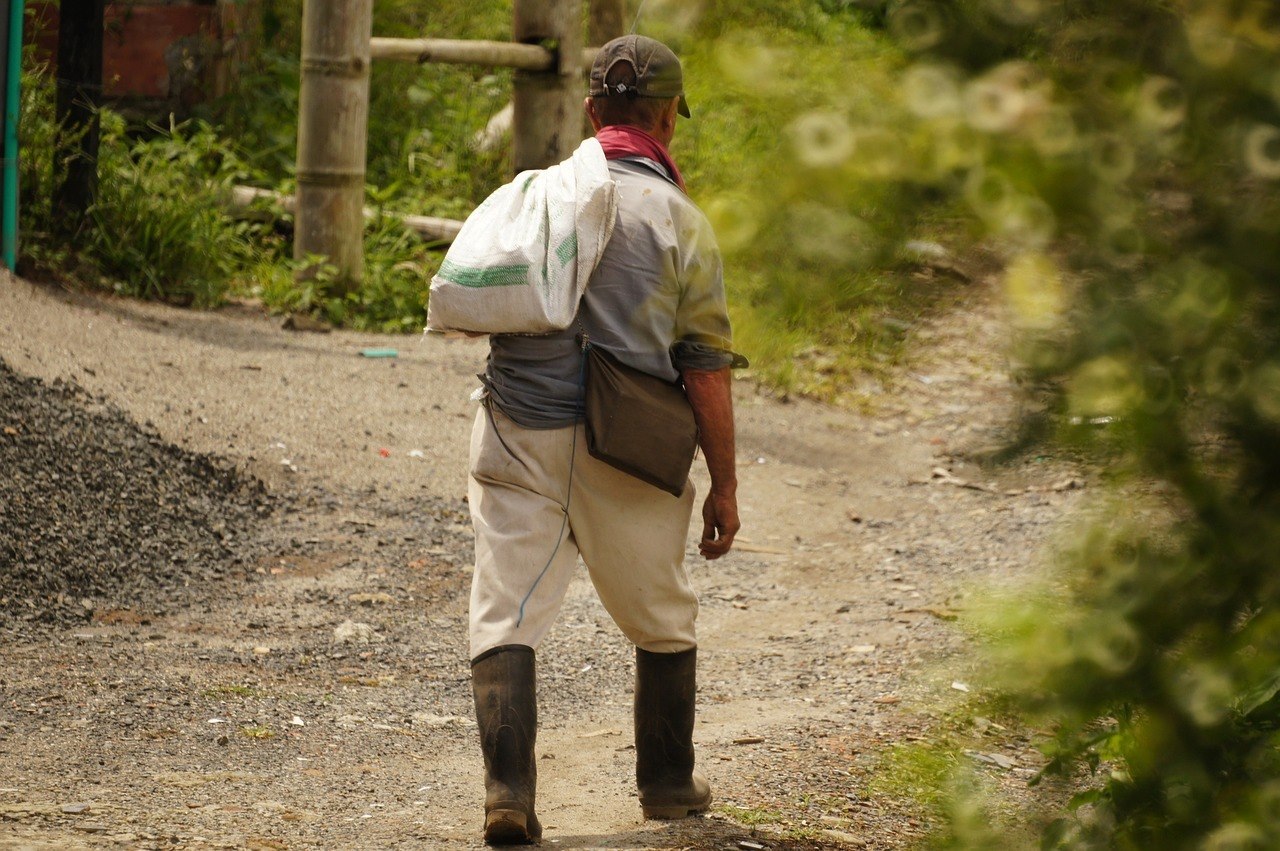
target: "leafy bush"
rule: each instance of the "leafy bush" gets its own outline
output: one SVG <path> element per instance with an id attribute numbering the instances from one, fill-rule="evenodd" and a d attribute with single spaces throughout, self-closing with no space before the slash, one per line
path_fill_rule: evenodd
<path id="1" fill-rule="evenodd" d="M 124 294 L 208 307 L 221 303 L 235 276 L 255 255 L 250 224 L 229 219 L 226 210 L 233 185 L 247 176 L 243 165 L 233 151 L 203 122 L 174 126 L 150 138 L 130 143 L 122 119 L 104 110 L 102 143 L 99 155 L 100 182 L 98 199 L 90 210 L 92 226 L 86 230 L 84 248 L 115 281 L 114 288 Z"/>
<path id="2" fill-rule="evenodd" d="M 55 103 L 55 89 L 47 66 L 36 61 L 34 51 L 27 49 L 24 53 L 20 84 L 19 167 L 19 200 L 22 217 L 22 249 L 26 252 L 28 239 L 36 246 L 37 253 L 52 240 L 52 201 L 55 182 L 60 175 L 55 169 L 54 154 L 56 138 Z"/>
<path id="3" fill-rule="evenodd" d="M 90 284 L 102 283 L 121 293 L 207 307 L 221 302 L 237 274 L 256 253 L 251 225 L 232 221 L 224 215 L 232 184 L 247 177 L 246 167 L 234 148 L 203 122 L 147 129 L 147 136 L 134 140 L 121 117 L 107 108 L 101 111 L 98 196 L 82 232 L 69 244 L 54 219 L 53 192 L 63 172 L 55 158 L 56 124 L 54 111 L 55 89 L 47 68 L 35 63 L 33 50 L 24 55 L 21 137 L 22 260 L 27 267 Z"/>
<path id="4" fill-rule="evenodd" d="M 267 4 L 263 16 L 275 24 L 262 26 L 267 48 L 255 52 L 252 61 L 239 68 L 233 89 L 220 100 L 199 108 L 200 116 L 217 127 L 224 138 L 234 139 L 248 162 L 266 181 L 274 183 L 288 179 L 294 172 L 297 141 L 296 136 L 300 86 L 300 73 L 296 29 L 286 52 L 278 42 L 286 40 L 280 29 L 282 22 L 272 14 L 272 6 Z"/>

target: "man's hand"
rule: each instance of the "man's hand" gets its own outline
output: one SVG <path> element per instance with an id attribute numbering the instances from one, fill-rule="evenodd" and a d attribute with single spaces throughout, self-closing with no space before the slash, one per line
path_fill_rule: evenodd
<path id="1" fill-rule="evenodd" d="M 699 438 L 711 480 L 711 487 L 703 507 L 704 526 L 699 548 L 701 555 L 711 561 L 728 553 L 740 525 L 736 494 L 737 487 L 733 413 L 730 369 L 726 367 L 715 371 L 688 369 L 682 371 L 685 389 L 699 428 Z"/>
<path id="2" fill-rule="evenodd" d="M 736 534 L 740 527 L 736 497 L 733 493 L 723 494 L 713 489 L 704 502 L 703 511 L 704 526 L 699 548 L 701 555 L 708 560 L 714 560 L 729 552 Z"/>

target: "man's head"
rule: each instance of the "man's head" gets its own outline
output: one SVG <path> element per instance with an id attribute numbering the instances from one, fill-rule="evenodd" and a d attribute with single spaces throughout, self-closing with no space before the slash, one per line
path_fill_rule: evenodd
<path id="1" fill-rule="evenodd" d="M 679 60 L 672 51 L 660 42 L 644 36 L 628 35 L 610 41 L 602 47 L 591 69 L 589 96 L 586 102 L 587 112 L 597 130 L 604 126 L 621 124 L 637 126 L 668 144 L 674 132 L 676 113 L 688 117 L 690 113 L 684 96 L 682 70 Z"/>

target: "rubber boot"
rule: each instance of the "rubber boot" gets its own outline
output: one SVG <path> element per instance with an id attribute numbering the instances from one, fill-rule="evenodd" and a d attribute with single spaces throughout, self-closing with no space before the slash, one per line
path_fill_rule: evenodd
<path id="1" fill-rule="evenodd" d="M 484 838 L 491 845 L 534 844 L 542 836 L 542 828 L 535 814 L 536 764 L 534 751 L 537 723 L 535 658 L 533 648 L 521 645 L 506 645 L 486 652 L 472 661 L 473 692 L 485 769 L 486 792 Z"/>
<path id="2" fill-rule="evenodd" d="M 696 690 L 696 648 L 677 653 L 654 653 L 636 648 L 636 682 L 634 712 L 639 796 L 644 819 L 675 819 L 684 818 L 707 809 L 712 799 L 709 784 L 694 768 L 695 758 L 692 736 L 694 722 Z"/>

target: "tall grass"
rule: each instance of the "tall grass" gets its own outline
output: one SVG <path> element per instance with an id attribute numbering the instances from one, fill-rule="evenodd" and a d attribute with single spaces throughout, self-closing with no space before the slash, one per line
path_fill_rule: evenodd
<path id="1" fill-rule="evenodd" d="M 122 294 L 208 308 L 224 300 L 235 278 L 251 261 L 258 250 L 253 225 L 229 219 L 224 212 L 232 184 L 247 177 L 246 166 L 234 147 L 203 122 L 144 128 L 144 135 L 133 136 L 122 117 L 108 109 L 100 111 L 101 139 L 98 154 L 98 192 L 82 231 L 68 241 L 57 221 L 51 195 L 64 173 L 54 154 L 58 132 L 54 114 L 54 84 L 47 71 L 28 52 L 23 74 L 23 106 L 20 144 L 22 152 L 22 262 L 25 270 L 54 275 L 81 284 L 104 286 Z"/>
<path id="2" fill-rule="evenodd" d="M 98 199 L 89 212 L 92 226 L 86 230 L 84 248 L 96 261 L 103 273 L 113 279 L 116 292 L 201 307 L 213 307 L 223 301 L 234 278 L 251 263 L 256 251 L 253 224 L 228 219 L 227 208 L 232 186 L 248 175 L 241 161 L 207 124 L 173 125 L 144 140 L 129 141 L 122 118 L 108 112 L 103 115 L 103 136 L 99 159 L 101 180 Z"/>

